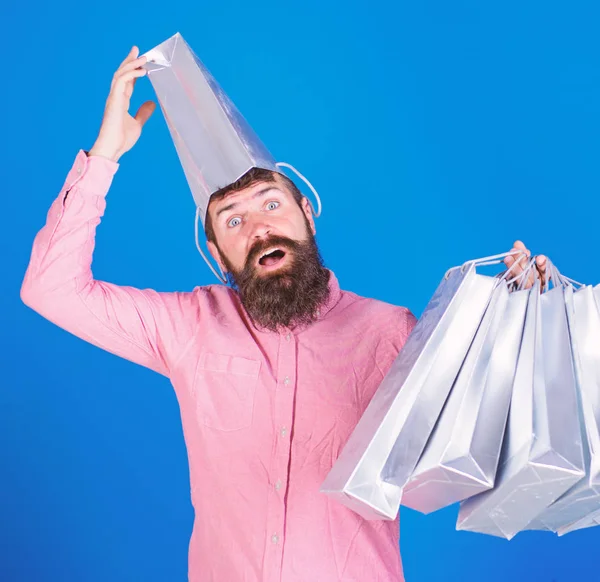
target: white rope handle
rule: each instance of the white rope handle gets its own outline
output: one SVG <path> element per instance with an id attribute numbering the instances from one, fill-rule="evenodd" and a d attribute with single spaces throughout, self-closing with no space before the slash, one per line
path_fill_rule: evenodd
<path id="1" fill-rule="evenodd" d="M 523 251 L 520 251 L 515 260 L 512 266 L 507 269 L 503 274 L 502 279 L 506 279 L 507 286 L 519 280 L 519 285 L 521 285 L 525 274 L 529 274 L 534 265 L 534 259 L 529 259 L 527 266 L 522 270 L 522 272 L 509 279 L 508 274 L 512 271 L 514 267 L 518 265 L 522 258 L 529 256 Z"/>
<path id="2" fill-rule="evenodd" d="M 198 232 L 199 230 L 198 228 L 200 215 L 200 211 L 199 207 L 196 208 L 195 223 L 195 239 L 197 248 L 202 257 L 210 269 L 213 273 L 222 283 L 227 284 L 227 280 L 223 272 L 219 266 L 220 275 L 215 269 L 212 264 L 204 253 L 200 245 Z"/>
<path id="3" fill-rule="evenodd" d="M 309 200 L 310 205 L 314 216 L 318 218 L 321 214 L 322 210 L 322 205 L 320 197 L 316 190 L 307 178 L 298 171 L 295 167 L 290 164 L 283 162 L 277 162 L 276 165 L 278 167 L 284 167 L 289 169 L 295 173 L 301 180 L 305 182 L 317 200 L 318 210 L 316 212 L 313 202 Z"/>
<path id="4" fill-rule="evenodd" d="M 511 251 L 508 252 L 490 256 L 472 260 L 466 262 L 461 265 L 450 268 L 445 274 L 445 278 L 448 278 L 449 274 L 453 271 L 459 269 L 463 272 L 466 267 L 470 265 L 479 266 L 486 266 L 498 264 L 507 256 L 523 254 L 523 251 Z"/>
<path id="5" fill-rule="evenodd" d="M 568 286 L 575 287 L 584 287 L 585 285 L 566 276 L 562 275 L 554 263 L 548 259 L 547 260 L 546 272 L 547 276 L 545 283 L 547 289 L 548 283 L 550 279 L 554 279 L 554 285 L 560 285 L 564 287 Z"/>
<path id="6" fill-rule="evenodd" d="M 517 287 L 517 291 L 523 290 L 531 272 L 533 271 L 534 277 L 539 279 L 540 277 L 539 272 L 536 268 L 536 257 L 532 257 L 529 262 L 527 266 L 524 270 L 520 275 L 515 278 L 517 279 L 521 278 Z"/>

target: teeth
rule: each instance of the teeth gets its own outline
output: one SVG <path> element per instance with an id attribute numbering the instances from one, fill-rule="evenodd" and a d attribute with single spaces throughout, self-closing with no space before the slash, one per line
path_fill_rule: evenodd
<path id="1" fill-rule="evenodd" d="M 277 247 L 275 247 L 265 252 L 261 255 L 259 260 L 272 253 L 278 250 L 282 250 Z"/>

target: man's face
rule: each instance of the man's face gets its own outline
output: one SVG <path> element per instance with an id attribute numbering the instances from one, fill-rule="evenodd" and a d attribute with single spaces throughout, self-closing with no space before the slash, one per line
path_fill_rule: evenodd
<path id="1" fill-rule="evenodd" d="M 239 272 L 246 267 L 252 268 L 256 276 L 267 276 L 290 268 L 293 260 L 291 249 L 284 244 L 269 244 L 269 240 L 275 237 L 300 242 L 306 241 L 315 234 L 314 222 L 308 201 L 305 197 L 299 205 L 292 194 L 279 176 L 275 175 L 275 182 L 259 182 L 243 190 L 229 194 L 222 199 L 210 204 L 209 206 L 216 243 L 209 242 L 209 250 L 225 272 Z M 247 264 L 247 259 L 251 259 L 251 264 Z"/>
<path id="2" fill-rule="evenodd" d="M 275 182 L 259 182 L 245 189 L 227 194 L 224 198 L 211 202 L 209 209 L 215 240 L 208 243 L 209 250 L 238 291 L 243 305 L 254 322 L 270 330 L 310 323 L 317 317 L 319 307 L 329 296 L 329 273 L 323 264 L 316 245 L 314 223 L 308 200 L 304 197 L 299 205 L 283 181 L 275 174 Z"/>

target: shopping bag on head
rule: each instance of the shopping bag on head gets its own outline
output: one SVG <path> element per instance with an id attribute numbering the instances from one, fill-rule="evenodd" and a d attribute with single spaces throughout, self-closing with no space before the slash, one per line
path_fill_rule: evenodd
<path id="1" fill-rule="evenodd" d="M 533 522 L 527 528 L 566 533 L 565 529 L 600 510 L 600 312 L 594 298 L 593 287 L 583 286 L 575 292 L 568 282 L 565 288 L 565 299 L 578 389 L 581 425 L 581 429 L 586 477 L 577 483 L 549 507 Z"/>
<path id="2" fill-rule="evenodd" d="M 487 490 L 493 487 L 511 398 L 513 382 L 523 331 L 529 291 L 517 290 L 509 295 L 508 289 L 505 285 L 498 285 L 438 421 L 423 453 L 403 492 L 401 504 L 427 514 Z"/>
<path id="3" fill-rule="evenodd" d="M 500 279 L 477 273 L 477 265 L 489 262 L 481 259 L 450 270 L 444 277 L 400 353 L 395 360 L 321 487 L 321 491 L 352 509 L 367 519 L 394 519 L 399 509 L 402 488 L 408 479 L 418 460 L 460 368 L 494 291 Z M 394 478 L 394 484 L 386 481 L 389 476 Z"/>
<path id="4" fill-rule="evenodd" d="M 225 272 L 217 270 L 201 247 L 199 233 L 199 222 L 205 226 L 210 197 L 218 191 L 234 183 L 254 167 L 285 175 L 283 168 L 291 169 L 301 181 L 305 183 L 316 199 L 317 208 L 312 207 L 313 215 L 317 218 L 321 212 L 321 203 L 318 193 L 310 182 L 290 164 L 276 161 L 264 144 L 211 74 L 178 32 L 146 53 L 147 61 L 143 66 L 154 89 L 196 205 L 195 236 L 197 248 L 211 270 L 223 283 L 227 283 Z"/>
<path id="5" fill-rule="evenodd" d="M 489 534 L 510 539 L 525 528 L 553 502 L 584 476 L 582 446 L 580 431 L 575 375 L 572 358 L 563 288 L 560 284 L 542 294 L 537 281 L 529 293 L 523 336 L 515 375 L 507 428 L 494 488 L 471 498 L 461 503 L 457 523 L 457 529 Z"/>
<path id="6" fill-rule="evenodd" d="M 214 192 L 233 183 L 254 167 L 280 172 L 274 158 L 208 70 L 179 33 L 145 53 L 148 62 L 144 65 L 156 94 L 201 218 L 204 223 L 210 197 Z"/>

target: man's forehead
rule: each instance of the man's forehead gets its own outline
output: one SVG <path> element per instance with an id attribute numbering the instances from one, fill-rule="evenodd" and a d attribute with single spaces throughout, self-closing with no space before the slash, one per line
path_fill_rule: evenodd
<path id="1" fill-rule="evenodd" d="M 292 196 L 291 192 L 279 174 L 273 173 L 274 180 L 264 181 L 266 180 L 260 180 L 242 189 L 230 191 L 216 199 L 211 199 L 209 203 L 209 209 L 213 209 L 217 212 L 239 200 L 248 197 L 252 197 L 260 193 L 265 193 L 270 190 L 276 190 Z"/>

